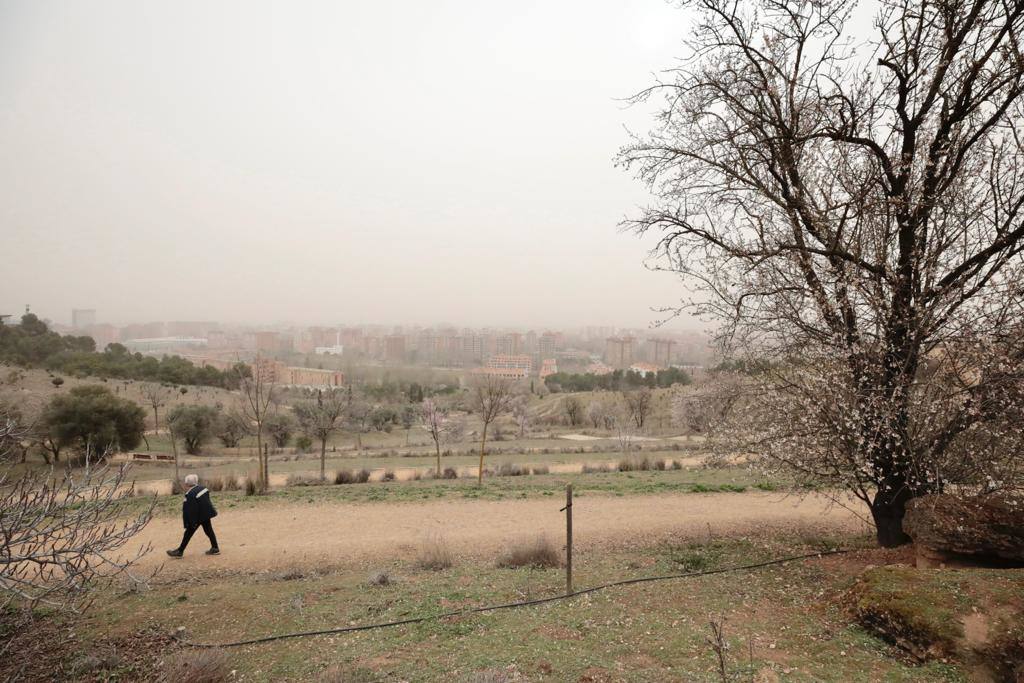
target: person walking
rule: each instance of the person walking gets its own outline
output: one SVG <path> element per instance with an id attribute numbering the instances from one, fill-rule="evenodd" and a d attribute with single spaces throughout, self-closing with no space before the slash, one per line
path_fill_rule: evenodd
<path id="1" fill-rule="evenodd" d="M 211 520 L 218 515 L 213 505 L 209 490 L 199 485 L 199 477 L 195 474 L 190 474 L 185 477 L 185 484 L 189 487 L 185 494 L 182 509 L 183 513 L 184 533 L 181 543 L 178 548 L 166 551 L 170 557 L 182 557 L 185 549 L 194 533 L 201 525 L 211 544 L 211 548 L 204 554 L 211 555 L 220 555 L 217 539 L 212 526 Z"/>

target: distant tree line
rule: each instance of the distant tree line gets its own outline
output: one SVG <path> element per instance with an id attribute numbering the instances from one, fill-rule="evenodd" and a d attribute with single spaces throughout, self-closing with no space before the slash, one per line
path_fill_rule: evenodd
<path id="1" fill-rule="evenodd" d="M 637 388 L 669 387 L 678 384 L 686 385 L 692 382 L 690 375 L 681 369 L 673 367 L 652 373 L 642 373 L 631 370 L 618 370 L 602 375 L 590 374 L 556 373 L 545 378 L 545 385 L 553 392 L 580 392 L 600 390 L 619 391 Z"/>
<path id="2" fill-rule="evenodd" d="M 208 366 L 200 367 L 178 356 L 166 356 L 158 358 L 130 352 L 120 343 L 109 344 L 104 351 L 97 353 L 94 340 L 87 336 L 60 335 L 52 330 L 34 314 L 26 312 L 18 326 L 0 325 L 0 361 L 26 367 L 39 367 L 72 375 L 105 377 L 149 381 L 181 385 L 201 385 L 234 389 L 238 387 L 239 377 L 250 373 L 249 367 L 241 363 L 230 369 L 222 371 Z"/>

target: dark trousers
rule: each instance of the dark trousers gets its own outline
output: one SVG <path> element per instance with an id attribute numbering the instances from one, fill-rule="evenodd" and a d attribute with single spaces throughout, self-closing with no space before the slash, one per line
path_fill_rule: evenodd
<path id="1" fill-rule="evenodd" d="M 211 520 L 207 520 L 200 523 L 211 544 L 211 548 L 218 549 L 218 543 L 212 525 Z M 186 528 L 180 545 L 178 549 L 183 552 L 188 544 L 193 535 L 199 527 L 197 524 Z"/>

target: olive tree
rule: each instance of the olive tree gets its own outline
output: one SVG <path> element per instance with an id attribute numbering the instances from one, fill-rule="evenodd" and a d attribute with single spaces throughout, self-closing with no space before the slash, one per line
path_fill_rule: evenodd
<path id="1" fill-rule="evenodd" d="M 167 419 L 168 427 L 173 439 L 179 438 L 183 440 L 187 454 L 195 455 L 200 453 L 204 444 L 216 435 L 218 423 L 221 419 L 221 411 L 210 406 L 198 405 L 177 405 L 169 413 Z"/>
<path id="2" fill-rule="evenodd" d="M 1018 2 L 881 0 L 869 33 L 850 19 L 855 5 L 844 0 L 688 0 L 696 20 L 688 56 L 637 98 L 665 95 L 655 130 L 624 147 L 619 160 L 650 188 L 655 200 L 626 226 L 657 235 L 661 267 L 676 271 L 696 294 L 683 307 L 720 324 L 719 342 L 728 354 L 771 360 L 767 370 L 749 377 L 750 400 L 741 402 L 734 435 L 801 479 L 847 490 L 868 506 L 881 546 L 904 544 L 903 517 L 908 500 L 942 489 L 945 482 L 974 483 L 981 479 L 1012 488 L 1014 479 L 1024 365 L 1021 249 L 1024 245 L 1024 158 L 1021 133 L 1024 62 L 1018 40 L 1024 27 L 1024 4 Z"/>
<path id="3" fill-rule="evenodd" d="M 98 385 L 84 385 L 72 388 L 69 393 L 55 396 L 44 409 L 40 418 L 40 429 L 45 431 L 45 437 L 59 447 L 71 447 L 86 455 L 87 459 L 104 457 L 111 452 L 136 448 L 141 441 L 145 428 L 145 413 L 143 409 L 131 401 L 117 397 L 106 388 Z"/>

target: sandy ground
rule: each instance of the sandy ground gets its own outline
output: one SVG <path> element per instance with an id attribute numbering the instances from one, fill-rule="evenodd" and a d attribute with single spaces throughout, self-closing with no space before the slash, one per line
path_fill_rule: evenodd
<path id="1" fill-rule="evenodd" d="M 564 499 L 552 498 L 508 501 L 443 500 L 419 503 L 389 503 L 271 504 L 243 511 L 223 510 L 214 523 L 223 554 L 214 558 L 201 554 L 208 546 L 202 530 L 198 531 L 182 560 L 170 560 L 163 551 L 178 544 L 182 532 L 180 518 L 155 518 L 133 542 L 128 551 L 150 542 L 154 550 L 141 561 L 149 569 L 163 563 L 162 577 L 226 570 L 259 571 L 300 567 L 361 564 L 371 561 L 414 560 L 424 544 L 441 537 L 455 556 L 495 557 L 511 542 L 543 533 L 556 543 L 564 543 Z M 768 528 L 811 529 L 836 532 L 864 530 L 863 522 L 850 512 L 832 505 L 823 497 L 785 498 L 776 493 L 750 493 L 736 494 L 673 494 L 626 497 L 585 496 L 576 499 L 574 506 L 574 547 L 582 551 L 595 547 L 654 543 L 667 538 L 730 536 Z"/>

